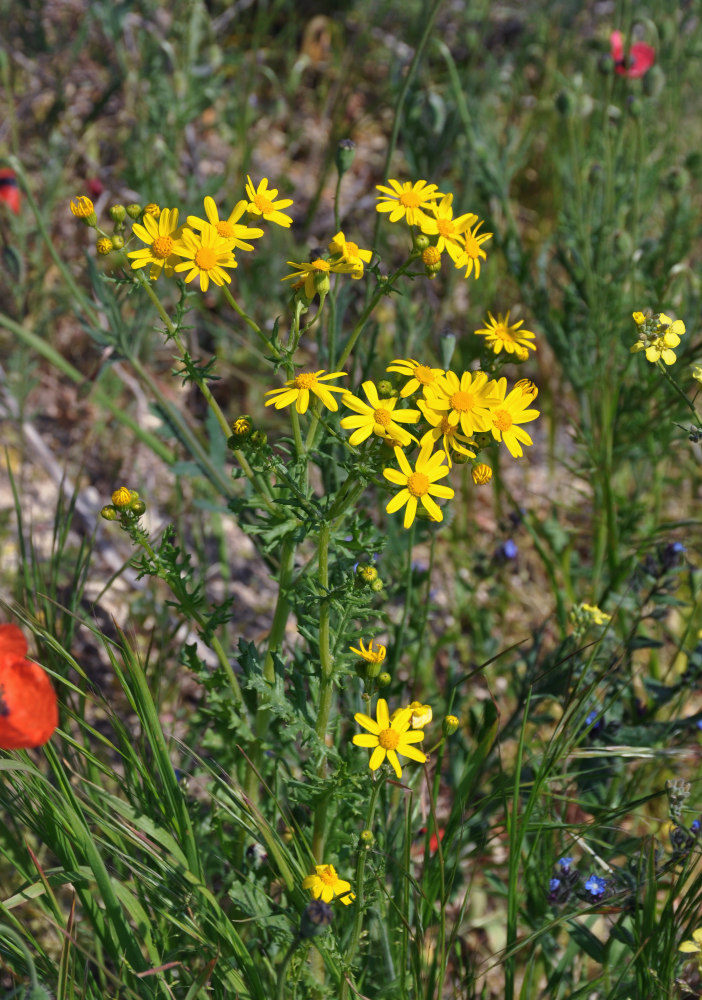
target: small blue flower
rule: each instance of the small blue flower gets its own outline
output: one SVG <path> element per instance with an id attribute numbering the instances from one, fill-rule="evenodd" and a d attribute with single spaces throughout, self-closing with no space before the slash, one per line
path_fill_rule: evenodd
<path id="1" fill-rule="evenodd" d="M 508 539 L 503 543 L 502 550 L 504 557 L 508 559 L 515 559 L 518 554 L 518 548 L 516 544 L 512 539 Z"/>
<path id="2" fill-rule="evenodd" d="M 585 720 L 585 725 L 590 726 L 594 722 L 598 715 L 598 710 L 592 710 L 587 716 Z"/>
<path id="3" fill-rule="evenodd" d="M 552 877 L 549 882 L 549 889 L 552 894 L 560 887 L 561 881 L 558 877 Z"/>
<path id="4" fill-rule="evenodd" d="M 570 870 L 570 865 L 572 864 L 573 858 L 571 857 L 563 857 L 558 860 L 558 864 L 563 872 L 566 873 Z"/>
<path id="5" fill-rule="evenodd" d="M 690 830 L 695 835 L 699 832 L 702 825 L 701 821 L 698 818 L 691 823 Z"/>
<path id="6" fill-rule="evenodd" d="M 583 888 L 594 897 L 598 897 L 602 895 L 607 887 L 607 883 L 606 879 L 592 874 L 585 883 Z"/>
<path id="7" fill-rule="evenodd" d="M 699 719 L 696 724 L 697 729 L 702 731 L 702 719 Z"/>

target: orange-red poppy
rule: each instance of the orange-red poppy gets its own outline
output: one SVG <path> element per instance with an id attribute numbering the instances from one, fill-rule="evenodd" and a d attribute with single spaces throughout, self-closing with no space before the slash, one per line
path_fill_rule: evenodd
<path id="1" fill-rule="evenodd" d="M 654 47 L 642 42 L 635 42 L 630 46 L 627 57 L 625 57 L 623 34 L 617 30 L 611 33 L 610 38 L 611 56 L 615 63 L 615 73 L 632 78 L 642 77 L 655 63 L 656 56 Z"/>
<path id="2" fill-rule="evenodd" d="M 26 659 L 27 643 L 20 629 L 15 624 L 2 624 L 0 628 L 0 749 L 25 749 L 41 746 L 49 740 L 58 724 L 58 712 L 56 695 L 46 672 L 38 665 Z"/>
<path id="3" fill-rule="evenodd" d="M 0 203 L 6 204 L 13 213 L 19 214 L 20 210 L 20 193 L 16 175 L 13 170 L 3 167 L 0 171 Z"/>

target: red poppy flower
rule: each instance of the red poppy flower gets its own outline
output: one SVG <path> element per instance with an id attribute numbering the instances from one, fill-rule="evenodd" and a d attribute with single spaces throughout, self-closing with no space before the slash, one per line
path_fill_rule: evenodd
<path id="1" fill-rule="evenodd" d="M 42 745 L 48 741 L 58 724 L 58 712 L 56 695 L 46 672 L 38 665 L 26 659 L 27 643 L 20 629 L 14 624 L 2 624 L 0 628 L 0 749 L 27 749 Z"/>
<path id="2" fill-rule="evenodd" d="M 13 213 L 19 214 L 20 208 L 20 193 L 16 176 L 13 170 L 6 168 L 0 169 L 0 203 L 5 203 Z"/>
<path id="3" fill-rule="evenodd" d="M 656 56 L 654 48 L 644 42 L 635 42 L 630 46 L 627 59 L 625 59 L 622 33 L 617 30 L 612 32 L 610 36 L 611 56 L 615 63 L 615 73 L 632 78 L 642 77 L 654 64 Z"/>

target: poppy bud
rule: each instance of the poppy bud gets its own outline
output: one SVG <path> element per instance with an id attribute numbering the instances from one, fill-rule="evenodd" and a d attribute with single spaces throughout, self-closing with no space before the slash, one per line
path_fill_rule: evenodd
<path id="1" fill-rule="evenodd" d="M 565 117 L 571 114 L 573 109 L 573 103 L 571 95 L 565 91 L 560 91 L 555 99 L 555 107 L 558 112 Z"/>
<path id="2" fill-rule="evenodd" d="M 347 138 L 339 141 L 336 151 L 335 158 L 335 162 L 338 173 L 340 177 L 351 167 L 355 156 L 355 144 L 352 139 Z"/>
<path id="3" fill-rule="evenodd" d="M 645 75 L 643 81 L 643 90 L 647 97 L 655 98 L 660 94 L 665 86 L 666 77 L 664 72 L 659 65 L 654 65 Z"/>

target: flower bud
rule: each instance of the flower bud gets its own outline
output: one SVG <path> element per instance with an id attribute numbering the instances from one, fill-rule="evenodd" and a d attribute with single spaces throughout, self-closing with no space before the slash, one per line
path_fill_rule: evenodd
<path id="1" fill-rule="evenodd" d="M 143 209 L 143 215 L 149 215 L 156 219 L 160 218 L 161 210 L 157 203 L 147 203 Z"/>
<path id="2" fill-rule="evenodd" d="M 124 247 L 125 243 L 124 239 L 122 235 L 117 233 L 114 233 L 111 238 L 113 249 L 118 250 L 122 249 Z"/>
<path id="3" fill-rule="evenodd" d="M 491 467 L 484 463 L 479 463 L 473 467 L 472 472 L 473 481 L 475 485 L 485 485 L 490 482 L 493 474 Z"/>
<path id="4" fill-rule="evenodd" d="M 346 138 L 339 141 L 336 149 L 335 160 L 336 168 L 340 177 L 351 167 L 355 156 L 355 143 L 350 138 Z"/>
<path id="5" fill-rule="evenodd" d="M 386 399 L 393 397 L 395 394 L 395 390 L 392 383 L 389 379 L 381 379 L 377 384 L 377 389 L 379 398 Z"/>
<path id="6" fill-rule="evenodd" d="M 141 215 L 142 210 L 140 205 L 135 203 L 130 203 L 126 208 L 126 212 L 129 217 L 133 220 L 137 220 Z"/>
<path id="7" fill-rule="evenodd" d="M 330 290 L 330 276 L 328 271 L 317 271 L 314 275 L 314 285 L 316 293 L 322 296 L 326 296 Z"/>
<path id="8" fill-rule="evenodd" d="M 132 491 L 123 486 L 114 491 L 111 497 L 112 503 L 116 508 L 121 509 L 128 507 L 138 495 L 132 495 Z"/>
<path id="9" fill-rule="evenodd" d="M 387 687 L 392 682 L 392 678 L 389 672 L 385 671 L 379 674 L 377 678 L 377 683 L 380 688 Z"/>
<path id="10" fill-rule="evenodd" d="M 444 736 L 448 737 L 453 735 L 458 731 L 460 724 L 459 718 L 454 715 L 447 715 L 444 719 L 442 725 L 442 731 Z"/>
<path id="11" fill-rule="evenodd" d="M 666 80 L 665 73 L 659 65 L 655 65 L 646 72 L 643 81 L 643 89 L 646 96 L 654 98 L 660 94 L 665 86 Z"/>
<path id="12" fill-rule="evenodd" d="M 359 564 L 356 569 L 356 578 L 359 582 L 371 585 L 378 577 L 378 572 L 376 568 L 369 564 Z"/>
<path id="13" fill-rule="evenodd" d="M 427 276 L 432 279 L 438 274 L 441 269 L 441 253 L 435 246 L 429 246 L 421 253 L 421 259 L 425 266 L 425 272 Z"/>
<path id="14" fill-rule="evenodd" d="M 373 846 L 375 839 L 373 832 L 369 829 L 363 829 L 359 836 L 359 845 L 367 850 Z"/>
<path id="15" fill-rule="evenodd" d="M 613 74 L 615 67 L 615 61 L 611 55 L 602 53 L 598 61 L 598 68 L 601 73 L 606 76 L 610 76 Z"/>
<path id="16" fill-rule="evenodd" d="M 681 193 L 689 187 L 690 177 L 684 167 L 672 167 L 666 174 L 663 181 L 664 185 L 671 193 L 676 194 Z"/>
<path id="17" fill-rule="evenodd" d="M 124 221 L 126 214 L 126 209 L 123 205 L 119 204 L 109 207 L 108 214 L 112 222 L 119 224 Z"/>
<path id="18" fill-rule="evenodd" d="M 565 117 L 571 114 L 573 109 L 573 103 L 571 95 L 566 91 L 560 91 L 555 99 L 555 106 L 558 113 Z"/>
<path id="19" fill-rule="evenodd" d="M 423 233 L 418 233 L 414 235 L 413 244 L 413 249 L 418 256 L 431 246 L 431 241 L 429 236 Z"/>
<path id="20" fill-rule="evenodd" d="M 249 443 L 253 448 L 258 449 L 265 447 L 267 443 L 267 433 L 264 431 L 260 429 L 253 431 L 249 439 Z"/>
<path id="21" fill-rule="evenodd" d="M 641 102 L 633 95 L 629 95 L 626 102 L 626 109 L 629 115 L 634 119 L 638 119 L 641 114 Z"/>
<path id="22" fill-rule="evenodd" d="M 99 255 L 105 256 L 111 253 L 114 248 L 113 241 L 108 237 L 100 237 L 96 242 L 96 250 Z"/>
<path id="23" fill-rule="evenodd" d="M 119 519 L 120 515 L 119 511 L 115 507 L 111 505 L 106 505 L 101 509 L 100 514 L 105 520 L 110 521 L 115 521 Z"/>
<path id="24" fill-rule="evenodd" d="M 146 505 L 144 501 L 140 499 L 135 499 L 129 506 L 129 510 L 137 517 L 141 517 L 145 513 L 146 509 Z"/>
<path id="25" fill-rule="evenodd" d="M 89 227 L 94 227 L 97 223 L 97 218 L 92 200 L 83 194 L 70 201 L 70 209 L 73 215 Z"/>
<path id="26" fill-rule="evenodd" d="M 378 576 L 370 585 L 372 592 L 376 593 L 380 593 L 383 589 L 384 585 L 382 579 Z"/>
<path id="27" fill-rule="evenodd" d="M 232 435 L 235 441 L 235 448 L 238 443 L 242 443 L 249 439 L 253 431 L 253 421 L 250 415 L 246 414 L 240 416 L 231 423 Z"/>

